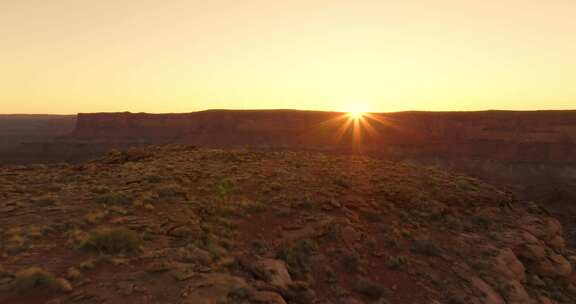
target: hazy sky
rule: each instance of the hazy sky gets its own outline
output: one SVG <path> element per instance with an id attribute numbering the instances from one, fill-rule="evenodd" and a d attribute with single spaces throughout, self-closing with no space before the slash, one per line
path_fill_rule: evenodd
<path id="1" fill-rule="evenodd" d="M 183 1 L 163 0 L 0 0 L 0 113 L 69 113 L 103 111 L 185 112 L 213 108 L 287 108 L 329 110 L 345 110 L 360 107 L 372 111 L 423 110 L 530 109 L 557 109 L 576 108 L 576 0 L 269 0 L 254 1 L 225 0 Z"/>

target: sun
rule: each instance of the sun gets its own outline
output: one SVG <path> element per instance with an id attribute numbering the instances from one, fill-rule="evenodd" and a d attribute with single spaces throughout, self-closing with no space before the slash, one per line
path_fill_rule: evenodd
<path id="1" fill-rule="evenodd" d="M 368 115 L 369 110 L 368 112 L 369 107 L 368 104 L 360 102 L 350 102 L 347 106 L 343 107 L 344 111 L 343 112 L 347 113 L 348 117 L 355 120 L 359 120 Z"/>
<path id="2" fill-rule="evenodd" d="M 366 112 L 359 110 L 352 110 L 348 112 L 348 115 L 353 119 L 358 120 L 356 119 L 361 119 L 365 114 Z"/>

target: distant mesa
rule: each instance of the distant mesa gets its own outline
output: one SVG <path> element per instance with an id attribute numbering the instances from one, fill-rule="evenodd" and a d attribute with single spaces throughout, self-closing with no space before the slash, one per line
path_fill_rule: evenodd
<path id="1" fill-rule="evenodd" d="M 407 112 L 370 114 L 355 133 L 353 125 L 343 130 L 346 119 L 342 113 L 313 111 L 277 110 L 211 110 L 182 114 L 110 113 L 79 114 L 75 129 L 61 141 L 96 142 L 103 144 L 118 145 L 144 143 L 183 143 L 209 147 L 260 146 L 283 148 L 342 150 L 359 148 L 368 153 L 375 153 L 401 157 L 408 155 L 419 157 L 487 158 L 496 160 L 536 162 L 576 162 L 576 111 L 530 111 L 526 112 L 506 111 L 459 112 Z"/>

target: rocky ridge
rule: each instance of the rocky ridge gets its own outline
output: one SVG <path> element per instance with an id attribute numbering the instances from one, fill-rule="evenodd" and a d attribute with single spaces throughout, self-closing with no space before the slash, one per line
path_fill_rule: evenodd
<path id="1" fill-rule="evenodd" d="M 574 303 L 576 299 L 574 268 L 576 253 L 566 245 L 561 224 L 540 206 L 520 201 L 511 194 L 472 178 L 427 167 L 355 156 L 336 156 L 307 152 L 267 152 L 256 150 L 213 150 L 182 146 L 166 146 L 115 151 L 100 159 L 78 165 L 62 164 L 0 167 L 0 303 L 413 303 L 535 303 Z"/>

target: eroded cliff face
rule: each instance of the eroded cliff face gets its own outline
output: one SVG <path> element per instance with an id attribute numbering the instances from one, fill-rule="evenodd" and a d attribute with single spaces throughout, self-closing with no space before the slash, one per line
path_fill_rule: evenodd
<path id="1" fill-rule="evenodd" d="M 343 113 L 281 110 L 267 111 L 232 111 L 216 110 L 182 114 L 111 113 L 79 114 L 76 129 L 66 140 L 71 140 L 121 144 L 129 142 L 152 143 L 177 142 L 203 146 L 238 146 L 247 145 L 286 148 L 335 149 L 352 149 L 398 157 L 428 157 L 469 158 L 519 162 L 576 163 L 576 111 L 547 111 L 525 112 L 492 111 L 480 112 L 412 112 L 373 114 L 364 118 L 364 122 L 347 122 L 348 118 Z"/>

